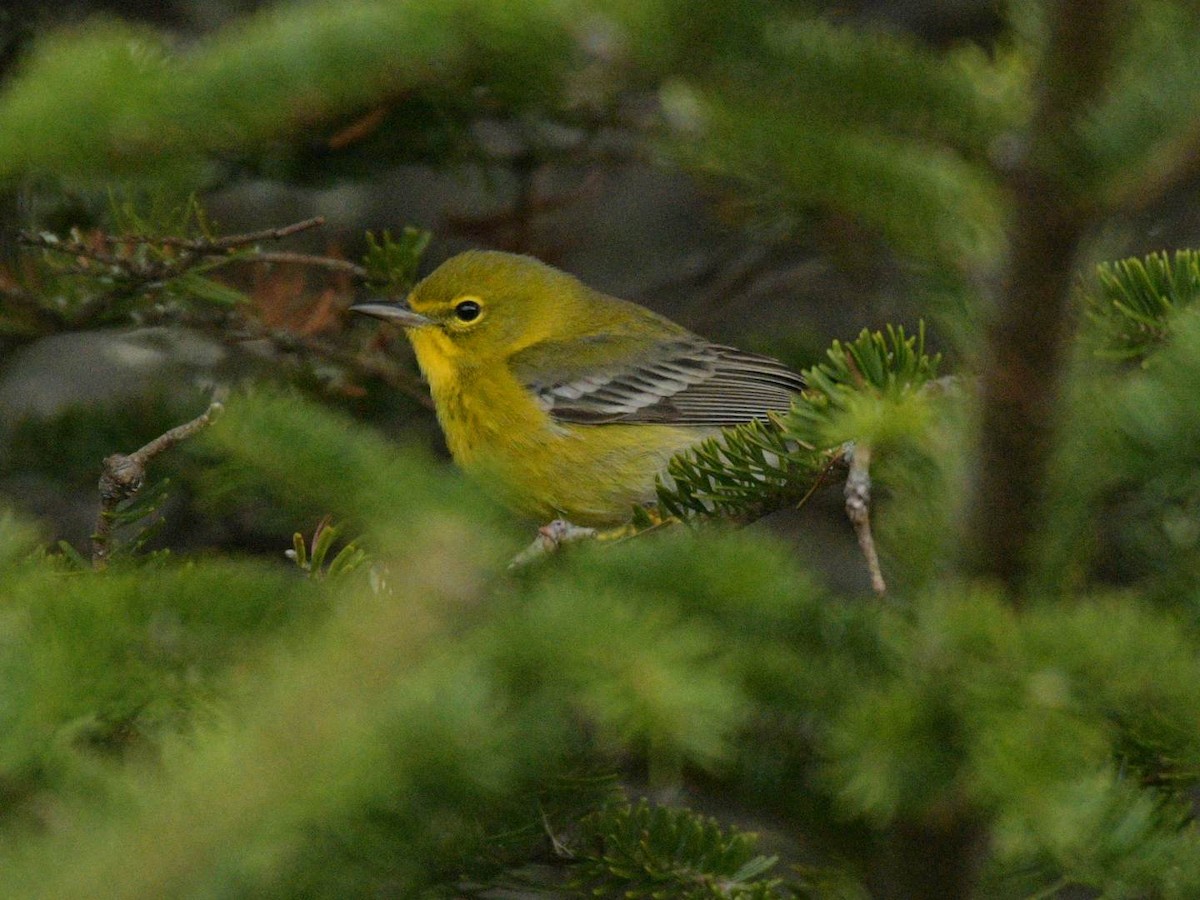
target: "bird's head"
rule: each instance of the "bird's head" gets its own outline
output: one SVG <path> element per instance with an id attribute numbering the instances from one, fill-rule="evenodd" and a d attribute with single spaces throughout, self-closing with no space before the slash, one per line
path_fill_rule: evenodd
<path id="1" fill-rule="evenodd" d="M 506 358 L 541 341 L 567 339 L 596 318 L 597 306 L 604 307 L 604 300 L 573 277 L 531 257 L 495 251 L 468 251 L 449 259 L 416 285 L 405 301 L 398 303 L 371 302 L 352 306 L 351 310 L 397 324 L 407 329 L 420 355 L 424 346 L 447 357 L 464 356 L 478 362 Z"/>

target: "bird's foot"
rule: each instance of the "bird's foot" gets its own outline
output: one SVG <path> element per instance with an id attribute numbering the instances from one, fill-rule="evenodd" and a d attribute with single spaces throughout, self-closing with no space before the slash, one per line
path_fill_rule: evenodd
<path id="1" fill-rule="evenodd" d="M 664 514 L 655 505 L 635 506 L 632 520 L 626 524 L 605 530 L 597 534 L 597 540 L 604 541 L 618 541 L 632 538 L 673 525 L 681 523 L 677 517 Z"/>

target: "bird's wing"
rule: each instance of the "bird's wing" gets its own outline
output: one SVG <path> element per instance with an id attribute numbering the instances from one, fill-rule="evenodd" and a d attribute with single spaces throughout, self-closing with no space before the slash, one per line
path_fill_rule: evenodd
<path id="1" fill-rule="evenodd" d="M 804 389 L 804 379 L 775 359 L 708 342 L 692 335 L 640 342 L 631 348 L 629 337 L 597 335 L 571 345 L 543 343 L 519 353 L 509 361 L 511 371 L 556 421 L 581 424 L 654 423 L 699 426 L 729 426 L 767 417 L 767 412 L 787 410 L 794 395 Z M 611 362 L 613 355 L 621 357 L 621 362 Z"/>

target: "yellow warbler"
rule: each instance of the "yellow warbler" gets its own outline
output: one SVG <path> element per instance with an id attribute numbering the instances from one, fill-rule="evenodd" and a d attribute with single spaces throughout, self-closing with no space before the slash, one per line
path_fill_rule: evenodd
<path id="1" fill-rule="evenodd" d="M 577 525 L 613 525 L 629 521 L 634 505 L 654 501 L 655 479 L 673 455 L 728 426 L 766 417 L 769 411 L 787 409 L 793 395 L 804 388 L 803 378 L 776 360 L 710 342 L 648 309 L 592 290 L 573 277 L 530 257 L 492 251 L 471 251 L 448 260 L 415 286 L 405 303 L 364 303 L 351 309 L 404 327 L 430 388 L 437 414 L 454 461 L 518 510 L 541 519 L 564 518 Z"/>

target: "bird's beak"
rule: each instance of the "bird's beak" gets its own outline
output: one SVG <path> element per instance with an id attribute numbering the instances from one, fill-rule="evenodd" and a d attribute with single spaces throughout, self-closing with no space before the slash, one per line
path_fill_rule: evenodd
<path id="1" fill-rule="evenodd" d="M 380 301 L 372 301 L 366 303 L 356 304 L 350 307 L 350 311 L 366 315 L 407 328 L 415 328 L 431 324 L 433 320 L 412 310 L 404 300 L 396 303 Z"/>

